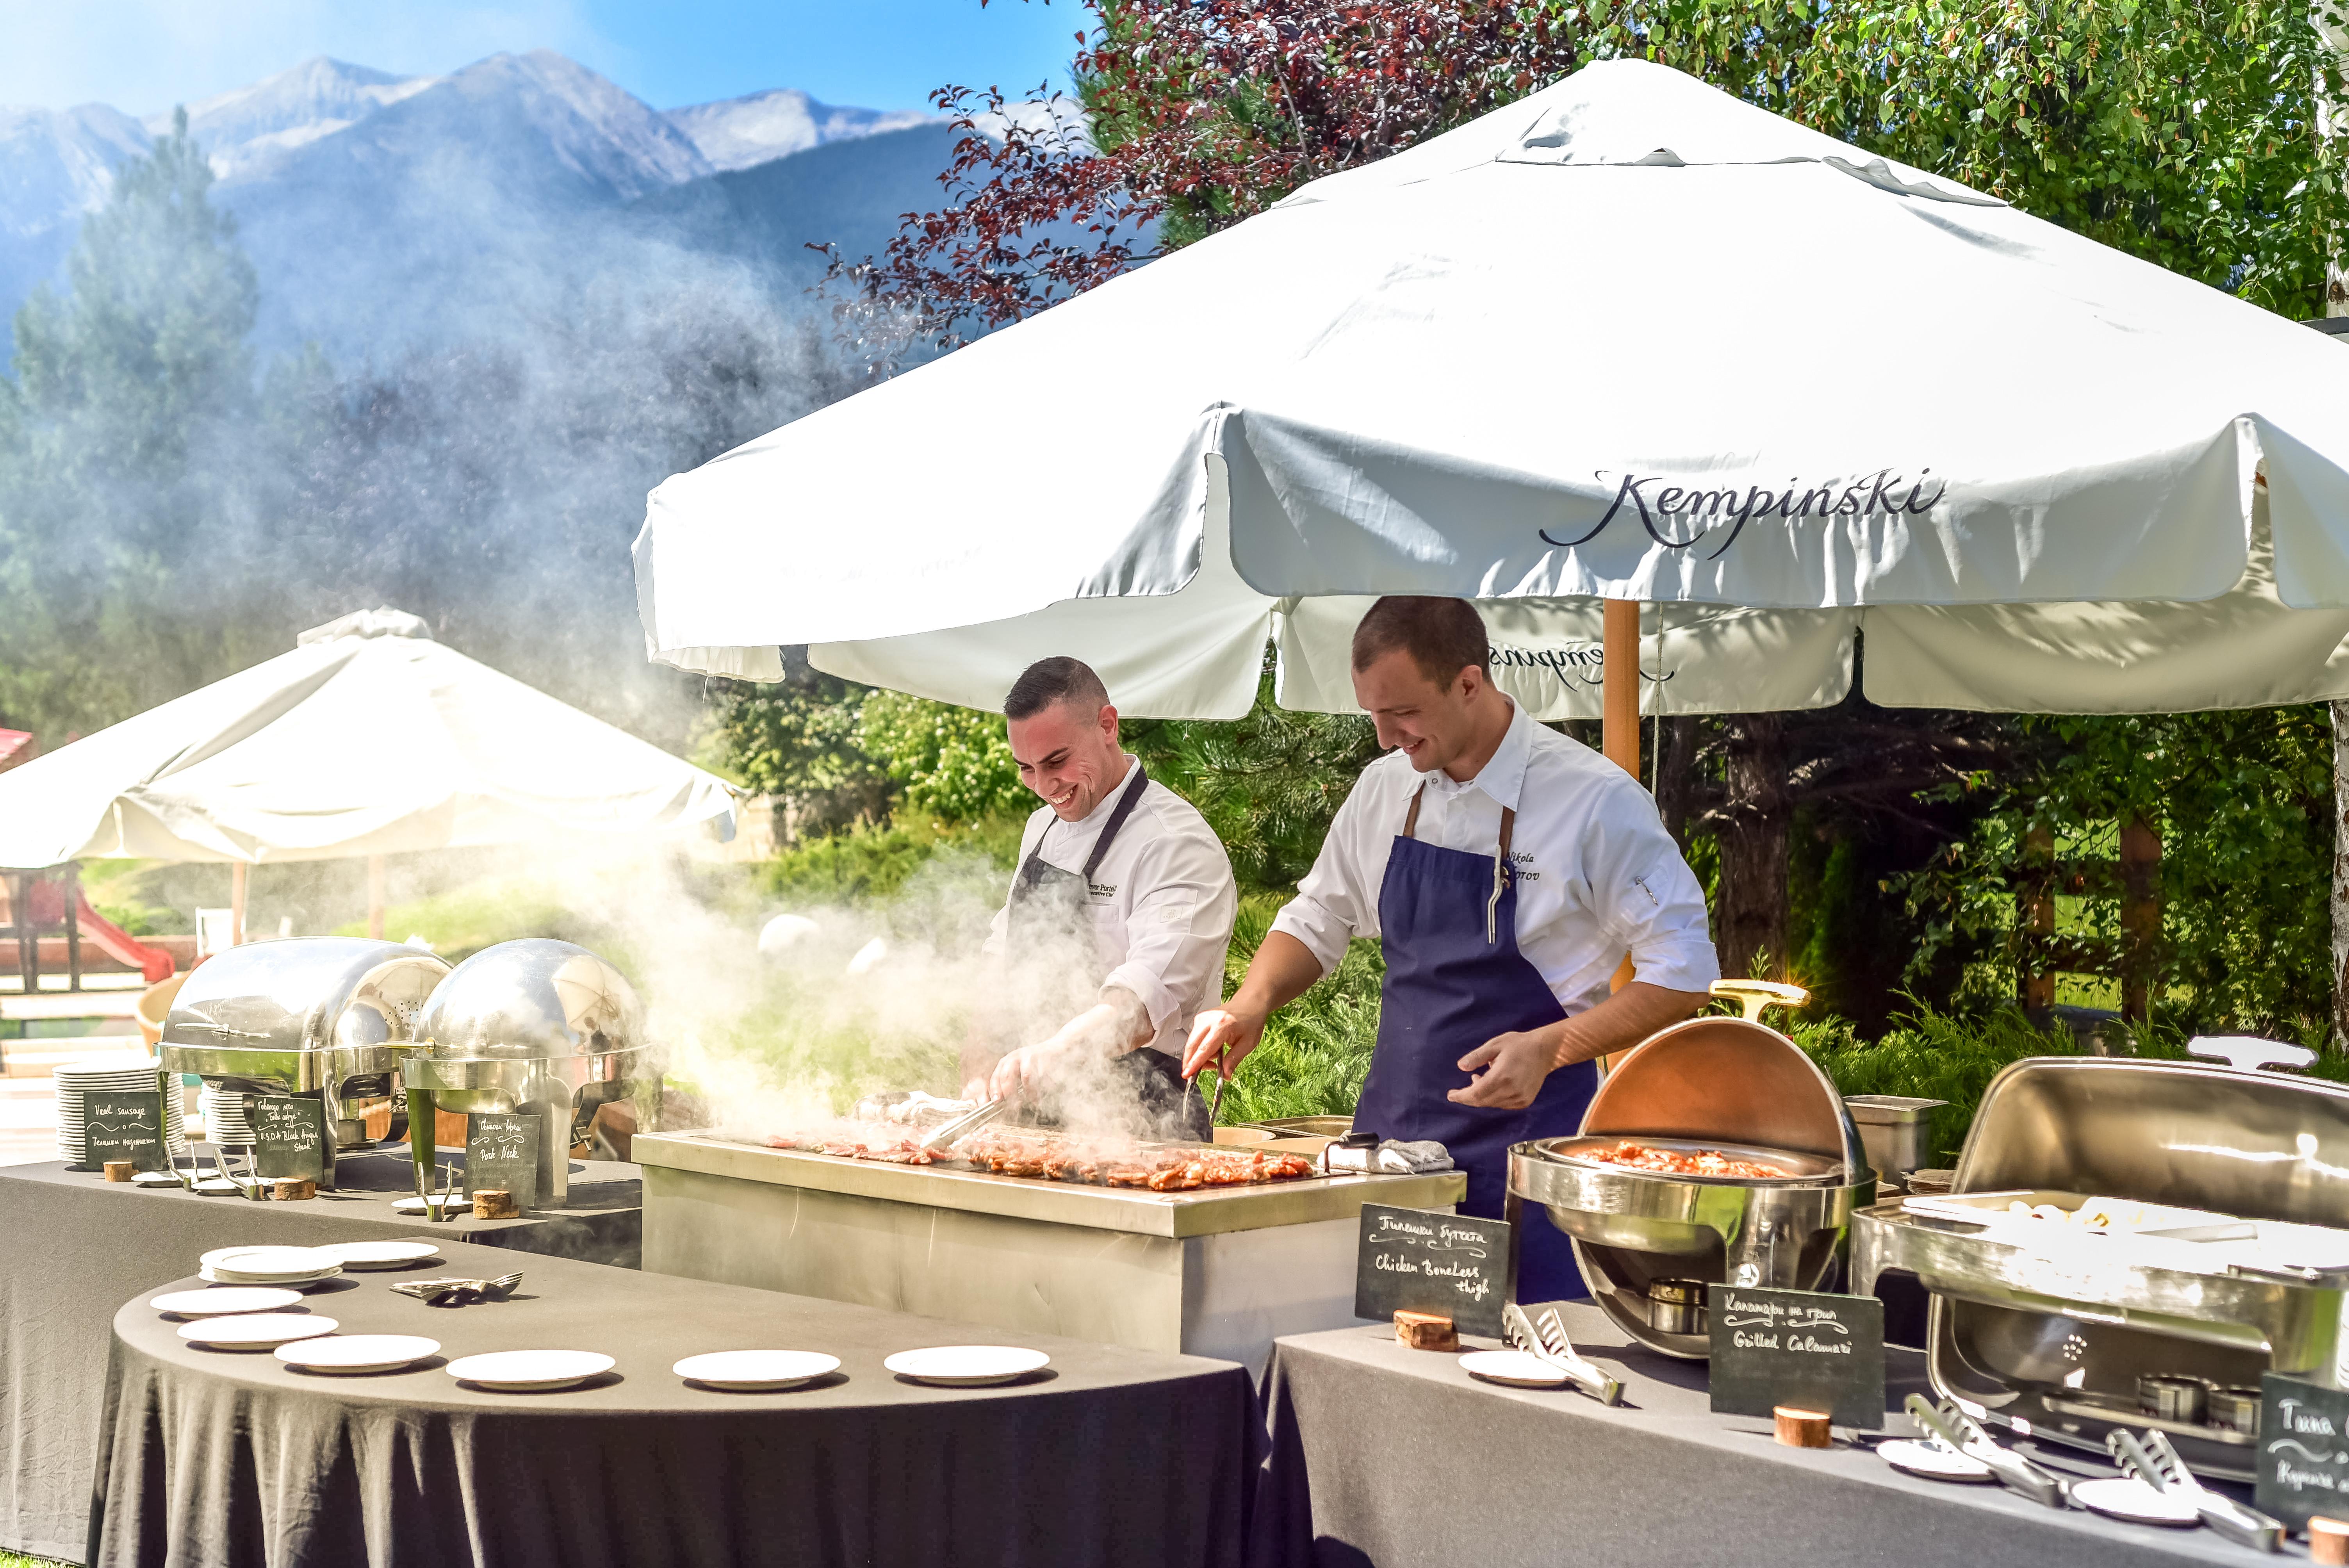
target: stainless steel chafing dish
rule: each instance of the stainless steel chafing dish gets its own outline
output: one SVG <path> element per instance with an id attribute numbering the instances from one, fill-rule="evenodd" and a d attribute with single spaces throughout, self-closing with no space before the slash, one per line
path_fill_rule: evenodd
<path id="1" fill-rule="evenodd" d="M 409 1094 L 429 1096 L 437 1109 L 458 1112 L 538 1113 L 545 1121 L 539 1188 L 542 1202 L 559 1206 L 567 1197 L 568 1151 L 603 1104 L 634 1099 L 641 1088 L 657 1099 L 660 1065 L 657 1052 L 644 1041 L 643 1010 L 631 985 L 616 968 L 586 948 L 546 938 L 496 944 L 463 961 L 433 990 L 415 1023 L 418 1049 L 402 1063 Z"/>
<path id="2" fill-rule="evenodd" d="M 1745 1019 L 1706 1017 L 1663 1029 L 1634 1050 L 1600 1083 L 1576 1137 L 1542 1140 L 1514 1147 L 1509 1160 L 1508 1217 L 1524 1224 L 1523 1204 L 1537 1203 L 1570 1238 L 1578 1264 L 1597 1303 L 1624 1329 L 1647 1345 L 1678 1357 L 1701 1358 L 1710 1354 L 1697 1288 L 1709 1282 L 1816 1290 L 1831 1283 L 1854 1207 L 1873 1197 L 1873 1181 L 1857 1130 L 1832 1085 L 1801 1050 L 1777 1032 Z M 1774 1166 L 1785 1175 L 1759 1177 L 1651 1171 L 1592 1159 L 1592 1150 L 1628 1140 L 1676 1153 L 1718 1152 Z"/>
<path id="3" fill-rule="evenodd" d="M 301 1095 L 322 1099 L 325 1106 L 324 1181 L 332 1187 L 336 1157 L 376 1145 L 366 1134 L 368 1117 L 389 1110 L 386 1142 L 404 1136 L 406 1117 L 397 1104 L 401 1057 L 412 1047 L 412 1018 L 450 966 L 436 956 L 386 941 L 320 937 L 257 942 L 218 953 L 190 973 L 171 1004 L 158 1051 L 165 1072 L 198 1075 L 210 1084 L 235 1092 Z"/>
<path id="4" fill-rule="evenodd" d="M 2028 1059 L 2006 1068 L 1987 1088 L 1947 1196 L 1883 1203 L 1854 1218 L 1854 1288 L 1868 1291 L 1884 1268 L 1912 1272 L 1930 1293 L 1928 1372 L 1935 1387 L 2037 1437 L 2099 1450 L 2114 1425 L 2164 1429 L 2194 1469 L 2241 1480 L 2251 1475 L 2257 1426 L 2240 1398 L 2269 1369 L 2342 1387 L 2344 1306 L 2349 1293 L 2349 1087 L 2251 1068 L 2095 1057 Z M 2101 1228 L 2012 1213 L 2013 1203 L 2096 1211 L 2089 1199 L 2194 1212 L 2140 1215 Z M 2270 1062 L 2309 1054 L 2263 1042 L 2195 1042 L 2197 1049 Z"/>

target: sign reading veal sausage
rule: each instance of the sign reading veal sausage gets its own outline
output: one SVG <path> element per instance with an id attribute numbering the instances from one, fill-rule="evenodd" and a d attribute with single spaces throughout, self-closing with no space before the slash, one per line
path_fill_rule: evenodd
<path id="1" fill-rule="evenodd" d="M 1716 1284 L 1708 1286 L 1711 1408 L 1717 1413 L 1768 1417 L 1775 1407 L 1788 1405 L 1828 1412 L 1835 1424 L 1863 1429 L 1881 1429 L 1886 1418 L 1883 1303 L 1876 1297 Z"/>
<path id="2" fill-rule="evenodd" d="M 1502 1310 L 1509 1286 L 1510 1225 L 1506 1222 L 1476 1219 L 1443 1212 L 1365 1204 L 1361 1211 L 1354 1314 L 1360 1317 L 1389 1321 L 1397 1310 L 1439 1313 L 1450 1316 L 1460 1332 L 1497 1336 L 1502 1333 Z"/>
<path id="3" fill-rule="evenodd" d="M 94 1090 L 84 1099 L 87 1152 L 83 1169 L 100 1170 L 108 1161 L 129 1160 L 138 1171 L 160 1171 L 166 1168 L 161 1092 L 151 1090 Z"/>

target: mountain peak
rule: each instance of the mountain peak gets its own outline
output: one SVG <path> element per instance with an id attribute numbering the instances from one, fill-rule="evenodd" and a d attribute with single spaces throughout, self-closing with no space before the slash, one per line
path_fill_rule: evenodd
<path id="1" fill-rule="evenodd" d="M 713 168 L 721 170 L 739 170 L 835 140 L 884 133 L 932 122 L 938 117 L 917 111 L 885 111 L 825 105 L 800 89 L 781 88 L 667 111 L 665 118 L 687 136 Z"/>
<path id="2" fill-rule="evenodd" d="M 187 104 L 190 130 L 222 178 L 250 173 L 295 148 L 331 134 L 430 87 L 439 77 L 405 77 L 319 56 L 251 85 Z M 174 111 L 167 109 L 147 116 L 142 123 L 150 136 L 169 134 Z"/>

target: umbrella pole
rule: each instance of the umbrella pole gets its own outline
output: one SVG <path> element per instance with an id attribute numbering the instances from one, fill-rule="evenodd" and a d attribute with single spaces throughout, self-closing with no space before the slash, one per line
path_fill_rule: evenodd
<path id="1" fill-rule="evenodd" d="M 248 865 L 242 861 L 233 861 L 232 866 L 231 909 L 232 915 L 230 943 L 232 946 L 240 945 L 243 943 L 247 898 Z"/>
<path id="2" fill-rule="evenodd" d="M 368 909 L 367 919 L 367 934 L 371 939 L 383 940 L 385 925 L 386 861 L 382 854 L 368 856 L 367 868 Z"/>
<path id="3" fill-rule="evenodd" d="M 1602 688 L 1602 750 L 1607 758 L 1627 771 L 1636 780 L 1640 773 L 1640 603 L 1634 601 L 1609 599 L 1603 602 Z M 1631 960 L 1627 954 L 1611 979 L 1611 990 L 1619 991 L 1635 976 Z M 1612 1066 L 1612 1058 L 1601 1058 L 1602 1071 Z"/>

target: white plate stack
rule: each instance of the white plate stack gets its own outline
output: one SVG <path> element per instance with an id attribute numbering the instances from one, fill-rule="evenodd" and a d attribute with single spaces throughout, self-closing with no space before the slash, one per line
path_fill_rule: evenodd
<path id="1" fill-rule="evenodd" d="M 100 1091 L 154 1091 L 157 1087 L 157 1060 L 141 1053 L 119 1052 L 60 1065 L 53 1069 L 57 1120 L 57 1147 L 60 1157 L 75 1166 L 86 1163 L 88 1123 L 86 1107 L 88 1094 Z M 176 1149 L 185 1145 L 178 1093 L 169 1092 L 164 1095 L 166 1147 Z"/>
<path id="2" fill-rule="evenodd" d="M 341 1263 L 330 1253 L 318 1249 L 272 1245 L 215 1249 L 202 1255 L 200 1275 L 207 1284 L 301 1287 L 341 1274 Z"/>
<path id="3" fill-rule="evenodd" d="M 249 1120 L 251 1095 L 205 1083 L 199 1090 L 199 1110 L 207 1140 L 215 1144 L 233 1147 L 251 1146 L 254 1141 Z"/>

